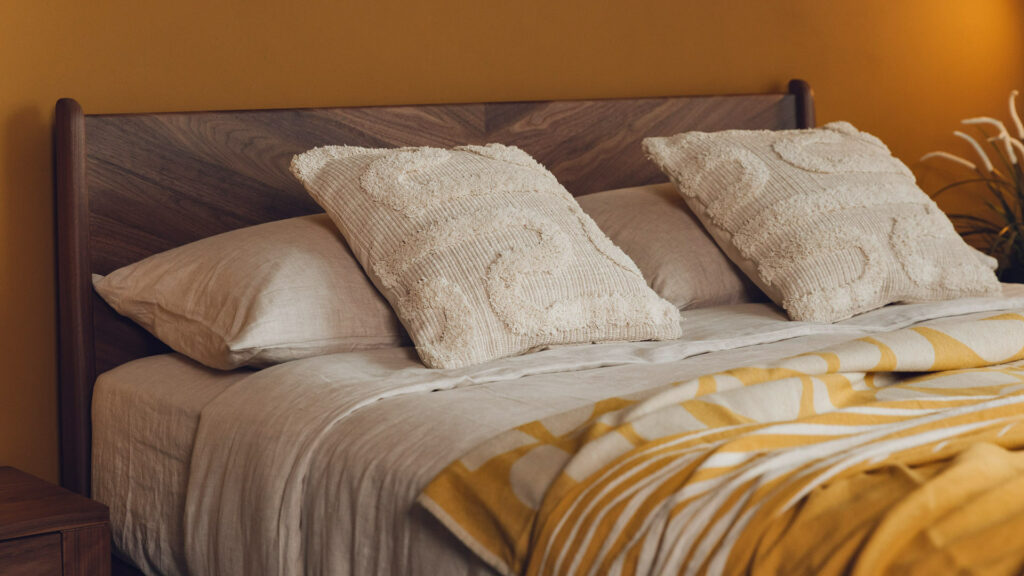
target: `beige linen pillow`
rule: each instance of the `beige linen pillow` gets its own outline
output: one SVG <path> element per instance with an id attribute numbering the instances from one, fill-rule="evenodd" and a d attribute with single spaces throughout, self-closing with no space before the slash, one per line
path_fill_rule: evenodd
<path id="1" fill-rule="evenodd" d="M 604 233 L 634 261 L 651 287 L 662 297 L 682 310 L 766 300 L 765 296 L 721 250 L 680 196 L 673 184 L 664 183 L 593 193 L 577 198 L 582 209 L 594 220 Z"/>
<path id="2" fill-rule="evenodd" d="M 679 311 L 648 288 L 635 264 L 604 235 L 548 170 L 518 148 L 495 145 L 466 146 L 447 150 L 432 148 L 373 149 L 333 146 L 314 149 L 293 158 L 292 171 L 335 222 L 371 278 L 392 305 L 411 336 L 425 365 L 437 368 L 461 367 L 550 345 L 615 340 L 673 339 L 680 336 Z"/>
<path id="3" fill-rule="evenodd" d="M 947 217 L 916 185 L 912 172 L 876 138 L 842 121 L 817 129 L 781 131 L 728 131 L 713 133 L 686 133 L 664 138 L 649 138 L 644 141 L 645 152 L 675 182 L 684 198 L 725 252 L 777 303 L 795 320 L 833 322 L 894 302 L 935 300 L 998 294 L 1001 290 L 988 260 L 984 260 L 959 237 Z"/>
<path id="4" fill-rule="evenodd" d="M 394 313 L 364 274 L 326 214 L 322 214 L 273 222 L 220 234 L 155 255 L 93 280 L 95 289 L 114 309 L 138 323 L 172 348 L 210 367 L 229 370 L 244 365 L 262 366 L 321 354 L 404 345 L 406 338 Z"/>

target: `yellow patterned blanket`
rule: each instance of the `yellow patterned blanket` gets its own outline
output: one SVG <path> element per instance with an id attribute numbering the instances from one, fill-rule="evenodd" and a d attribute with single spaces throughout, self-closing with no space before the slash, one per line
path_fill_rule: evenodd
<path id="1" fill-rule="evenodd" d="M 765 366 L 752 366 L 704 376 L 627 398 L 610 398 L 590 407 L 517 427 L 479 446 L 436 476 L 419 501 L 483 559 L 505 574 L 855 574 L 1020 573 L 1024 565 L 1024 451 L 1024 365 L 1024 314 L 1013 313 L 911 328 L 860 339 Z"/>

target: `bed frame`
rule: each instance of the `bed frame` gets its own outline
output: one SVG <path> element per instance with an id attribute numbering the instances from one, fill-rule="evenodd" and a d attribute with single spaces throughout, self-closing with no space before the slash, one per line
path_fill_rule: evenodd
<path id="1" fill-rule="evenodd" d="M 62 98 L 56 105 L 55 145 L 61 484 L 85 496 L 90 493 L 91 411 L 92 388 L 98 374 L 134 359 L 168 351 L 167 347 L 105 304 L 92 290 L 91 275 L 107 273 L 152 254 L 233 229 L 321 211 L 287 170 L 291 156 L 314 146 L 336 144 L 383 147 L 499 142 L 518 145 L 548 167 L 575 196 L 603 190 L 665 181 L 659 170 L 642 156 L 640 139 L 692 130 L 805 128 L 814 126 L 814 104 L 808 83 L 793 79 L 785 93 L 747 95 L 535 102 L 114 115 L 85 115 L 77 101 Z"/>

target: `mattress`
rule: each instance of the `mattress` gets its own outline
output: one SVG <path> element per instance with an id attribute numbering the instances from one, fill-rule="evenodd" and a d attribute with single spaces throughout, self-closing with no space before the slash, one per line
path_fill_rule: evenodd
<path id="1" fill-rule="evenodd" d="M 1024 288 L 1007 285 L 1003 298 L 891 306 L 831 326 L 791 322 L 772 304 L 747 304 L 685 312 L 684 337 L 678 341 L 567 346 L 460 370 L 426 370 L 410 348 L 400 348 L 325 356 L 288 363 L 260 371 L 216 372 L 174 354 L 142 358 L 100 376 L 94 393 L 94 496 L 110 506 L 116 547 L 147 573 L 346 574 L 490 574 L 489 570 L 414 502 L 423 487 L 448 464 L 478 444 L 514 426 L 572 409 L 601 399 L 754 362 L 766 362 L 868 334 L 895 329 L 925 320 L 1023 306 Z"/>

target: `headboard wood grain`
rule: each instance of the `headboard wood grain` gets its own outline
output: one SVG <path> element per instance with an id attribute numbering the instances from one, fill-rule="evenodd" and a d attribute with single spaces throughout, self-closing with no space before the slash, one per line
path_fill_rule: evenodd
<path id="1" fill-rule="evenodd" d="M 107 273 L 152 254 L 233 229 L 320 211 L 288 171 L 291 156 L 317 145 L 342 144 L 375 147 L 501 143 L 518 145 L 543 164 L 575 195 L 666 180 L 642 154 L 641 139 L 695 130 L 800 128 L 814 125 L 813 99 L 808 84 L 795 79 L 786 93 L 747 95 L 504 103 L 105 115 L 85 115 L 77 102 L 66 98 L 58 102 L 55 128 L 61 462 L 62 485 L 83 494 L 89 494 L 92 390 L 96 375 L 133 359 L 167 351 L 167 347 L 109 307 L 92 292 L 91 275 Z"/>

